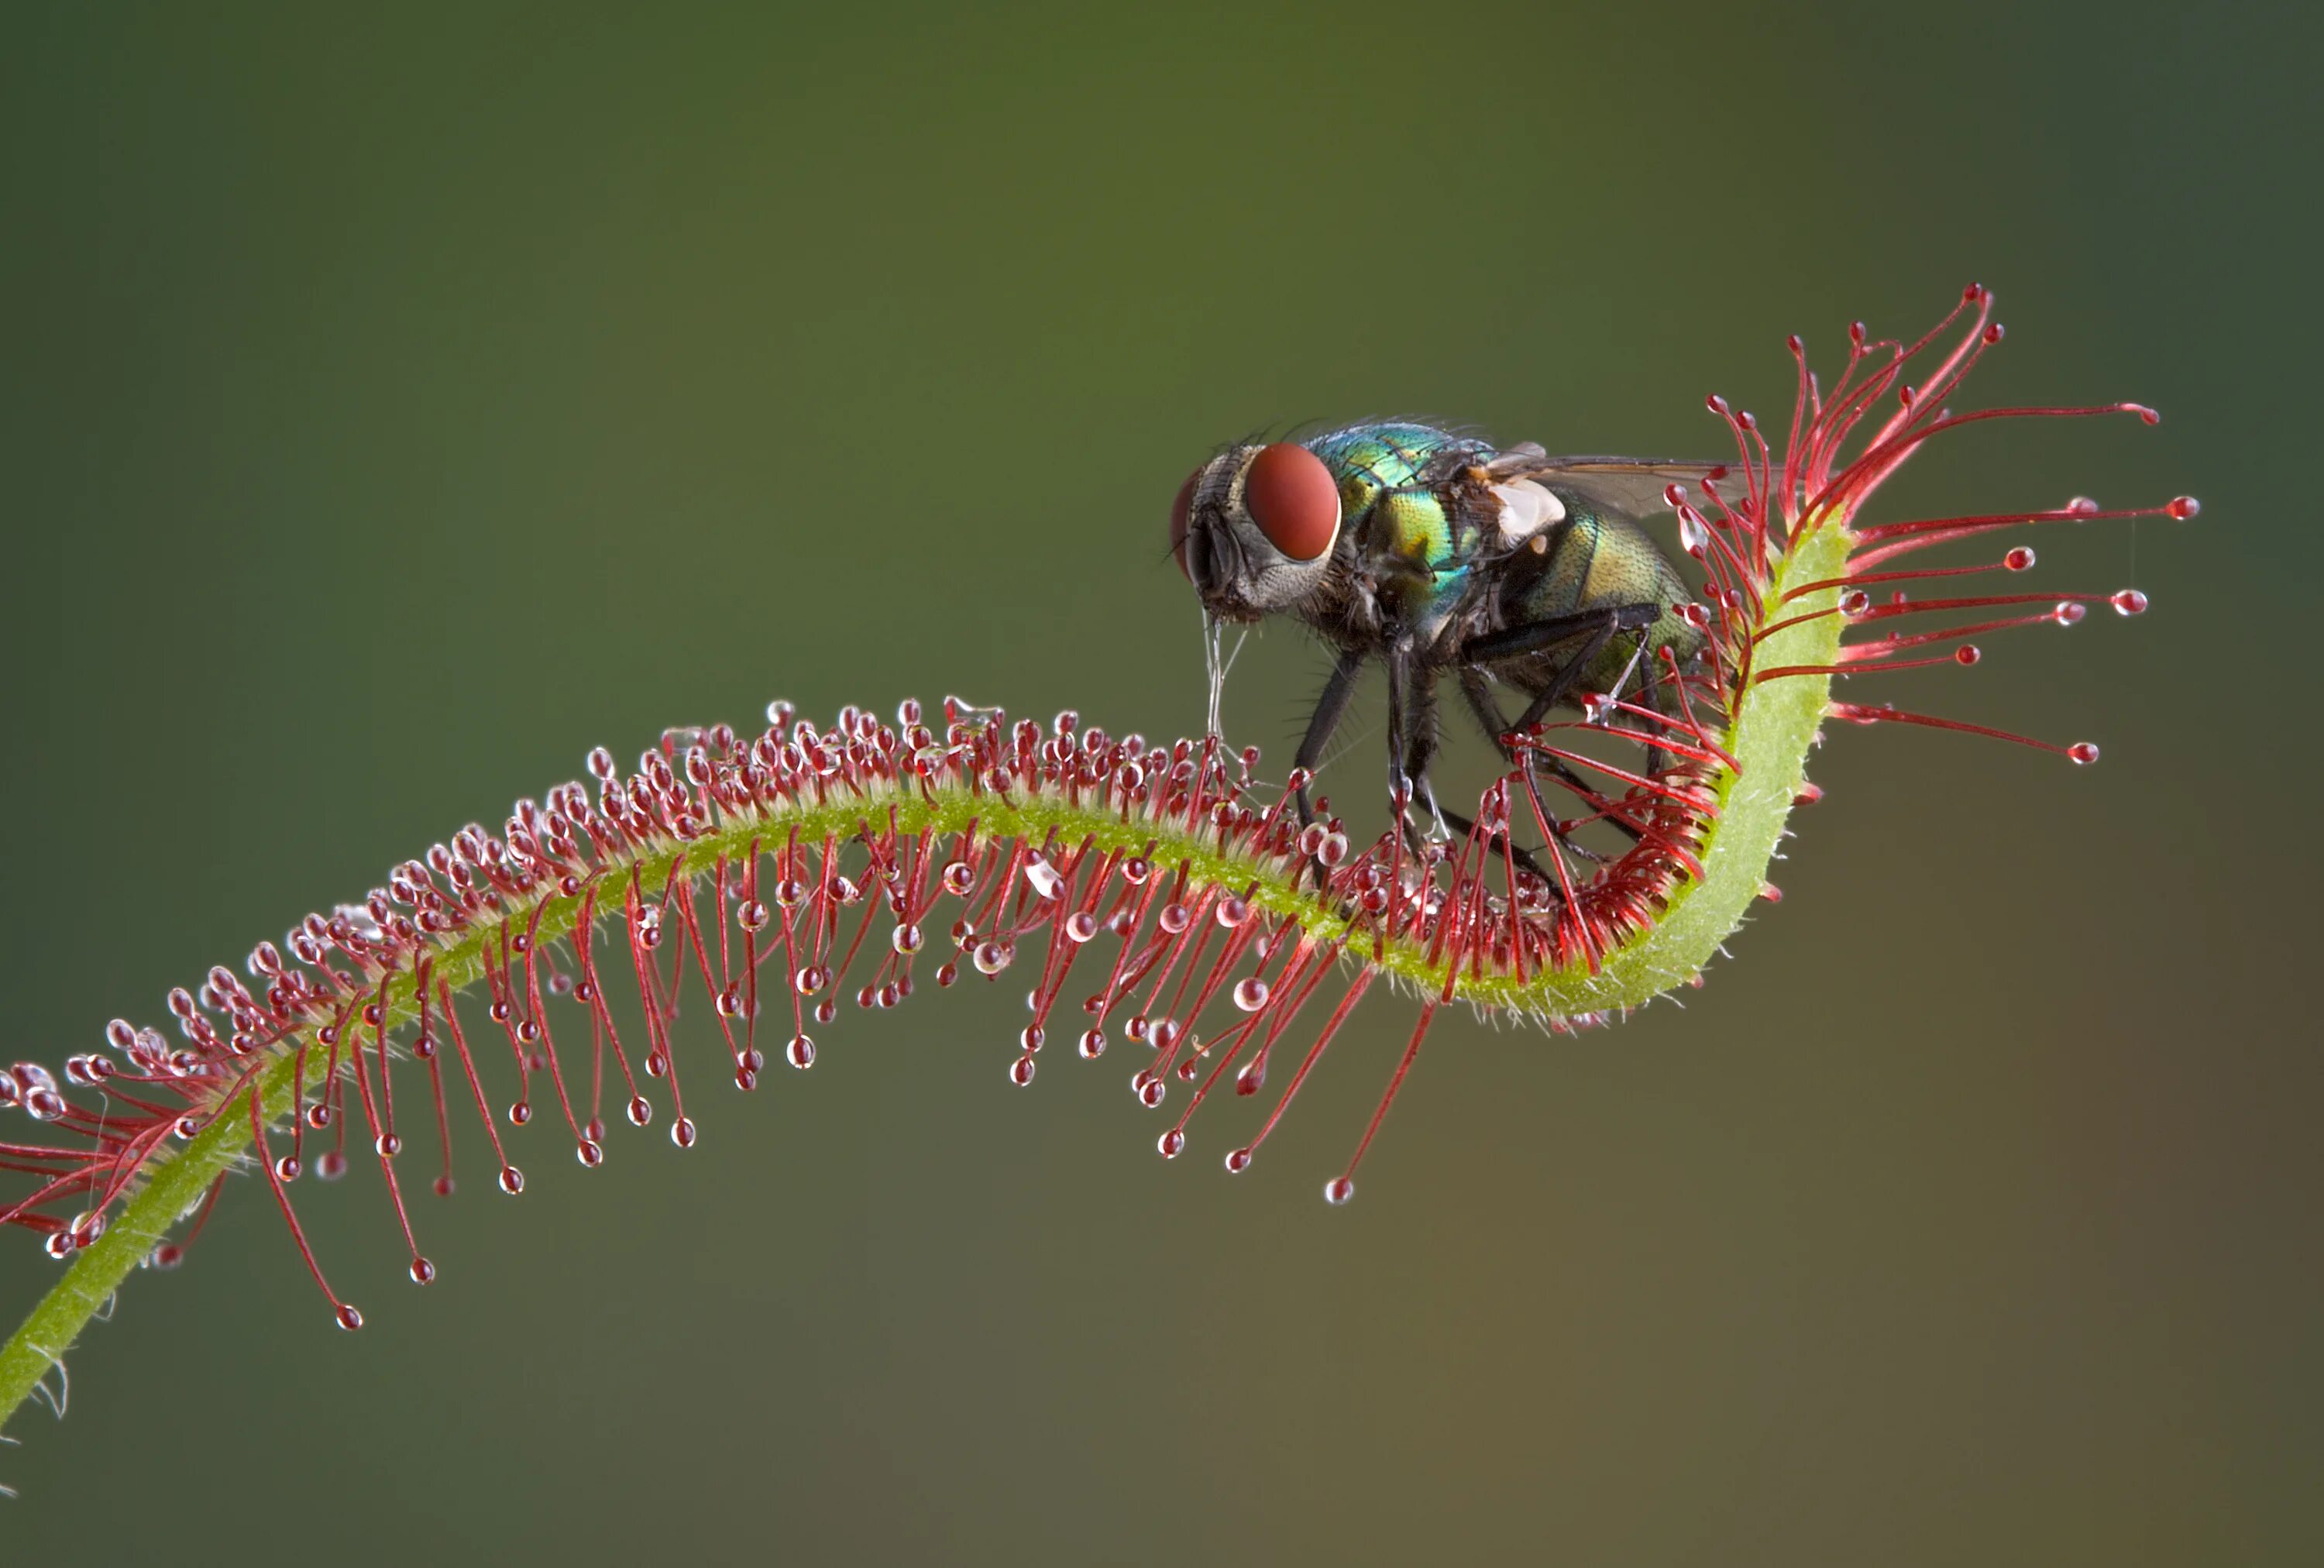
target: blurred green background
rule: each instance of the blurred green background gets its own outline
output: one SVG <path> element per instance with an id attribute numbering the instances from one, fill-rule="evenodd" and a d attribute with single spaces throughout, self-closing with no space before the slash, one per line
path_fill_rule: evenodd
<path id="1" fill-rule="evenodd" d="M 1711 5 L 958 10 L 9 6 L 0 25 L 0 495 L 5 497 L 6 1051 L 54 1062 L 427 844 L 678 723 L 949 692 L 1167 735 L 1202 722 L 1194 609 L 1163 553 L 1167 499 L 1213 444 L 1268 422 L 1419 410 L 1574 450 L 1720 451 L 1705 392 L 1782 415 L 1793 328 L 1830 356 L 1849 318 L 1917 331 L 1972 277 L 1997 286 L 2011 334 L 1970 401 L 2149 400 L 2166 421 L 1986 429 L 1947 442 L 1882 502 L 1883 513 L 2202 495 L 2200 521 L 2052 532 L 2042 581 L 2154 595 L 2147 618 L 1992 640 L 1982 667 L 1886 694 L 2107 751 L 2100 768 L 1910 730 L 1837 733 L 1772 911 L 1697 997 L 1581 1040 L 1441 1026 L 1347 1211 L 1320 1204 L 1409 1024 L 1400 1004 L 1372 1007 L 1249 1177 L 1220 1172 L 1239 1104 L 1167 1167 L 1113 1061 L 1006 1084 L 1019 992 L 1005 985 L 836 1025 L 816 1072 L 704 1098 L 698 1149 L 621 1135 L 595 1175 L 538 1126 L 517 1141 L 533 1182 L 513 1204 L 471 1180 L 418 1215 L 441 1281 L 412 1290 L 375 1175 L 304 1191 L 304 1220 L 368 1331 L 337 1333 L 261 1191 L 239 1185 L 180 1274 L 137 1277 L 74 1358 L 70 1418 L 13 1423 L 0 1552 L 23 1562 L 797 1559 L 904 1562 L 2294 1563 L 2324 1554 L 2315 1001 L 2313 646 L 2317 24 L 2291 8 L 2050 4 L 1998 13 Z M 1282 767 L 1323 661 L 1280 632 L 1245 652 L 1227 719 Z M 0 1312 L 11 1323 L 55 1276 L 24 1238 L 0 1248 Z M 1370 791 L 1376 697 L 1339 789 Z"/>

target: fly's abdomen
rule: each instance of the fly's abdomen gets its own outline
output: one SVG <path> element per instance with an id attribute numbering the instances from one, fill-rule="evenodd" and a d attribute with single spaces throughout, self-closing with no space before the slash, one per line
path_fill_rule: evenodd
<path id="1" fill-rule="evenodd" d="M 1506 628 L 1563 619 L 1594 610 L 1615 611 L 1652 604 L 1660 612 L 1647 628 L 1643 654 L 1636 632 L 1617 633 L 1583 668 L 1571 687 L 1575 693 L 1611 691 L 1629 675 L 1623 690 L 1635 696 L 1639 685 L 1633 661 L 1653 660 L 1656 674 L 1668 673 L 1662 651 L 1666 649 L 1683 669 L 1703 647 L 1703 633 L 1677 612 L 1692 595 L 1654 540 L 1636 524 L 1577 510 L 1570 514 L 1541 555 L 1520 551 L 1501 586 L 1499 616 Z M 1555 681 L 1570 662 L 1586 653 L 1591 633 L 1587 629 L 1533 653 L 1496 663 L 1492 673 L 1519 688 L 1540 692 Z M 1663 683 L 1665 707 L 1672 689 Z"/>

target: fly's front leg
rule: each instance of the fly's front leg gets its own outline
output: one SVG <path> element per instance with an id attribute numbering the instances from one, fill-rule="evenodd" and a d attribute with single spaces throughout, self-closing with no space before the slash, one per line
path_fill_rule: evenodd
<path id="1" fill-rule="evenodd" d="M 1335 665 L 1318 700 L 1294 759 L 1294 767 L 1313 775 L 1330 739 L 1351 704 L 1364 657 L 1359 652 L 1345 650 L 1338 655 Z M 1295 794 L 1303 828 L 1314 820 L 1308 786 L 1303 785 Z"/>
<path id="2" fill-rule="evenodd" d="M 1294 767 L 1312 776 L 1331 737 L 1349 707 L 1362 663 L 1362 654 L 1350 650 L 1341 651 L 1313 714 L 1294 759 Z M 1314 820 L 1309 784 L 1302 784 L 1294 796 L 1303 828 Z M 1314 863 L 1319 890 L 1323 886 L 1329 872 L 1319 860 Z"/>

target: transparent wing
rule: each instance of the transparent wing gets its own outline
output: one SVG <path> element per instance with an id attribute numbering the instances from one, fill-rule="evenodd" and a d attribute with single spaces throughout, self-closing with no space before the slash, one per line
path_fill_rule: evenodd
<path id="1" fill-rule="evenodd" d="M 1726 463 L 1638 458 L 1610 456 L 1551 456 L 1536 444 L 1528 441 L 1502 451 L 1486 466 L 1488 475 L 1496 484 L 1531 478 L 1554 492 L 1577 496 L 1626 519 L 1643 520 L 1671 510 L 1663 492 L 1674 482 L 1697 493 L 1705 478 L 1723 477 L 1731 466 Z"/>

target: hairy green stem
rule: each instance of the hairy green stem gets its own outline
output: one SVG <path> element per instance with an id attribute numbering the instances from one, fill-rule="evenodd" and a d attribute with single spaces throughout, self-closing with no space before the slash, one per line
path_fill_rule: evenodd
<path id="1" fill-rule="evenodd" d="M 1741 767 L 1720 771 L 1712 782 L 1721 807 L 1702 854 L 1703 877 L 1681 885 L 1656 923 L 1601 959 L 1600 965 L 1515 976 L 1456 977 L 1452 994 L 1484 1005 L 1559 1018 L 1637 1007 L 1698 973 L 1759 896 L 1829 696 L 1829 678 L 1805 675 L 1753 687 L 1739 702 L 1724 745 Z M 959 833 L 973 821 L 981 836 L 1095 843 L 1100 849 L 1142 853 L 1151 839 L 1157 865 L 1185 865 L 1195 881 L 1240 889 L 1257 884 L 1250 900 L 1327 941 L 1347 929 L 1342 916 L 1266 866 L 1188 829 L 1039 796 L 1012 801 L 953 786 L 932 792 L 899 786 L 890 792 L 730 819 L 678 855 L 641 857 L 598 880 L 596 909 L 618 910 L 633 875 L 643 895 L 659 894 L 671 875 L 698 876 L 748 857 L 753 840 L 771 845 L 796 828 L 802 842 L 852 836 L 865 821 L 889 819 L 904 834 Z M 297 1038 L 281 1043 L 254 1082 L 228 1100 L 183 1148 L 161 1152 L 101 1237 L 82 1251 L 0 1351 L 0 1423 L 13 1417 L 121 1284 L 222 1175 L 245 1161 L 252 1140 L 251 1095 L 270 1127 L 294 1111 Z M 431 974 L 460 991 L 484 975 L 485 944 L 540 909 L 537 937 L 544 943 L 571 932 L 581 901 L 553 895 L 513 904 L 441 947 Z M 1839 590 L 1824 587 L 1775 609 L 1786 581 L 1828 582 L 1843 576 L 1850 540 L 1836 519 L 1802 537 L 1775 568 L 1766 594 L 1771 621 L 1834 610 Z M 1829 665 L 1837 655 L 1843 619 L 1827 613 L 1775 632 L 1757 646 L 1756 667 Z M 1375 959 L 1367 949 L 1353 956 L 1410 985 L 1441 991 L 1444 970 L 1415 941 L 1397 940 Z M 390 978 L 384 1027 L 391 1029 L 419 1014 L 410 974 Z"/>

